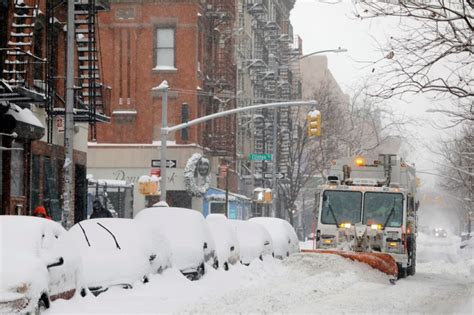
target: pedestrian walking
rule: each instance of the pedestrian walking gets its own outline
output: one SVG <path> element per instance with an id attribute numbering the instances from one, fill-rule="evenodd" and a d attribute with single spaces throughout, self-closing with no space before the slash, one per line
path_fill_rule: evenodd
<path id="1" fill-rule="evenodd" d="M 111 218 L 113 217 L 110 211 L 107 210 L 98 199 L 95 199 L 93 202 L 93 211 L 90 217 L 90 219 L 99 218 Z"/>
<path id="2" fill-rule="evenodd" d="M 41 217 L 52 220 L 52 218 L 48 215 L 46 210 L 44 206 L 38 206 L 34 209 L 33 216 Z"/>

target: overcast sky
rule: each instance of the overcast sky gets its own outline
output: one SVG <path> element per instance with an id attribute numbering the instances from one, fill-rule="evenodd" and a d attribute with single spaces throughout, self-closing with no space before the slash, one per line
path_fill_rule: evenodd
<path id="1" fill-rule="evenodd" d="M 373 65 L 361 61 L 374 61 L 384 57 L 379 48 L 389 36 L 397 34 L 397 20 L 386 18 L 374 19 L 363 21 L 354 18 L 354 6 L 350 0 L 342 0 L 336 4 L 323 3 L 322 0 L 297 0 L 295 7 L 292 12 L 291 17 L 295 35 L 299 35 L 303 40 L 303 54 L 311 53 L 320 50 L 335 49 L 339 47 L 348 49 L 348 53 L 327 53 L 329 68 L 344 91 L 349 94 L 352 89 L 367 76 L 372 76 L 377 73 L 377 69 L 372 73 Z M 434 159 L 423 146 L 432 145 L 440 137 L 445 137 L 450 131 L 441 130 L 433 126 L 432 122 L 446 120 L 443 116 L 426 113 L 426 109 L 433 108 L 432 101 L 424 96 L 409 97 L 406 101 L 392 100 L 386 103 L 400 113 L 408 115 L 417 119 L 418 123 L 410 128 L 411 132 L 423 139 L 422 143 L 416 143 L 417 151 L 412 153 L 408 158 L 411 162 L 415 162 L 418 170 L 431 170 L 437 166 L 430 161 Z M 424 182 L 431 186 L 434 182 L 432 176 L 420 176 Z M 327 2 L 337 2 L 337 0 L 324 0 Z"/>

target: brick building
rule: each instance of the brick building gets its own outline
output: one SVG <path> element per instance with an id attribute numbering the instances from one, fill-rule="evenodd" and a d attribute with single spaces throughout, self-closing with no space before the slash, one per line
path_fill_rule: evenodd
<path id="1" fill-rule="evenodd" d="M 136 183 L 140 176 L 150 174 L 154 161 L 160 159 L 161 95 L 155 88 L 165 79 L 170 87 L 168 106 L 168 125 L 173 125 L 221 110 L 233 108 L 235 91 L 232 32 L 234 23 L 235 5 L 233 0 L 197 1 L 193 0 L 131 1 L 111 1 L 110 11 L 99 14 L 100 46 L 103 56 L 104 80 L 106 85 L 111 87 L 111 101 L 110 105 L 111 123 L 97 127 L 97 141 L 89 143 L 88 171 L 96 178 L 118 179 Z M 169 159 L 176 161 L 176 166 L 168 171 L 168 204 L 198 209 L 202 209 L 202 200 L 190 197 L 185 191 L 183 173 L 186 162 L 192 154 L 197 152 L 211 157 L 213 173 L 211 185 L 216 185 L 216 173 L 222 157 L 231 161 L 235 153 L 235 118 L 229 117 L 203 124 L 169 135 Z M 147 200 L 136 191 L 134 212 L 157 200 Z M 235 187 L 235 180 L 231 180 L 231 186 Z"/>
<path id="2" fill-rule="evenodd" d="M 0 214 L 31 214 L 34 208 L 41 204 L 45 205 L 53 219 L 59 221 L 61 217 L 63 183 L 64 147 L 64 135 L 63 131 L 65 95 L 66 40 L 67 2 L 59 3 L 43 0 L 0 1 L 0 197 L 1 201 Z M 102 88 L 98 81 L 99 73 L 97 65 L 99 58 L 94 48 L 95 17 L 97 10 L 107 9 L 107 1 L 97 1 L 75 0 L 76 50 L 75 62 L 77 66 L 74 85 L 79 87 L 76 91 L 75 99 L 74 172 L 74 220 L 78 221 L 86 217 L 86 180 L 87 140 L 89 136 L 94 137 L 95 124 L 99 121 L 107 121 L 107 117 L 103 115 L 104 103 L 100 97 Z"/>

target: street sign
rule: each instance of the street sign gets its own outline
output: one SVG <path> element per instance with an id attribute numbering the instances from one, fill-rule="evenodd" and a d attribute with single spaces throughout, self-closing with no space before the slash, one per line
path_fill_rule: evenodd
<path id="1" fill-rule="evenodd" d="M 249 160 L 253 161 L 257 161 L 272 160 L 272 154 L 262 154 L 253 153 L 249 154 Z"/>
<path id="2" fill-rule="evenodd" d="M 166 168 L 176 168 L 177 162 L 177 160 L 167 160 L 166 164 Z M 155 167 L 160 168 L 161 166 L 161 160 L 152 160 L 151 163 L 151 167 Z"/>
<path id="3" fill-rule="evenodd" d="M 273 175 L 272 173 L 265 173 L 263 174 L 264 179 L 272 179 Z M 276 178 L 279 180 L 283 179 L 284 177 L 285 179 L 285 174 L 281 173 L 276 173 Z"/>

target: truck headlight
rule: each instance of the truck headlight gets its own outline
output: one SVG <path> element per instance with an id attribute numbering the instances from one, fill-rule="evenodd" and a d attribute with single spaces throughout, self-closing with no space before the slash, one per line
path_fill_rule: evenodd
<path id="1" fill-rule="evenodd" d="M 350 229 L 351 227 L 351 223 L 342 223 L 338 226 L 341 228 L 343 228 Z"/>

